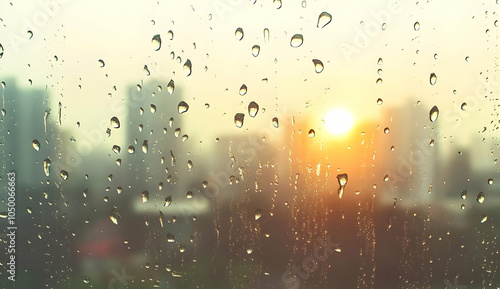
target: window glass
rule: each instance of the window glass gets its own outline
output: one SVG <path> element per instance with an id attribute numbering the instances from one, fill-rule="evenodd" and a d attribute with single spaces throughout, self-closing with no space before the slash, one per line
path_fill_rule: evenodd
<path id="1" fill-rule="evenodd" d="M 0 151 L 2 159 L 0 209 L 0 288 L 482 288 L 500 288 L 498 232 L 500 168 L 497 161 L 499 154 L 498 1 L 312 1 L 213 0 L 209 1 L 79 1 L 45 0 L 34 3 L 14 1 L 0 3 Z"/>

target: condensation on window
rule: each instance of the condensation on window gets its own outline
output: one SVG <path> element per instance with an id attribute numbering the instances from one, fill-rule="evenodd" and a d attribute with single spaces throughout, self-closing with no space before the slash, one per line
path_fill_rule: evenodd
<path id="1" fill-rule="evenodd" d="M 446 1 L 271 1 L 213 0 L 204 2 L 118 1 L 74 1 L 50 0 L 33 3 L 7 2 L 0 4 L 0 80 L 1 86 L 0 147 L 2 162 L 0 208 L 0 282 L 2 288 L 472 288 L 499 288 L 498 204 L 499 154 L 498 1 L 468 2 Z"/>

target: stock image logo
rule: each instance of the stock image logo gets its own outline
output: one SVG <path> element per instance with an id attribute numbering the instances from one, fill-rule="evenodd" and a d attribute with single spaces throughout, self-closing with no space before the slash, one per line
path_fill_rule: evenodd
<path id="1" fill-rule="evenodd" d="M 320 237 L 316 238 L 316 246 L 313 251 L 313 256 L 305 257 L 300 265 L 295 265 L 290 269 L 289 269 L 282 274 L 282 281 L 286 286 L 286 288 L 296 289 L 300 288 L 301 282 L 307 280 L 311 275 L 314 272 L 319 269 L 319 262 L 325 262 L 330 256 L 334 252 L 341 252 L 341 244 L 332 242 L 329 235 L 326 239 Z"/>
<path id="2" fill-rule="evenodd" d="M 121 271 L 121 273 L 118 272 L 114 269 L 111 270 L 111 275 L 112 273 L 113 277 L 109 282 L 108 285 L 108 289 L 120 289 L 127 288 L 129 284 L 129 281 L 131 281 L 136 277 L 132 275 L 127 275 L 125 268 L 124 266 Z"/>

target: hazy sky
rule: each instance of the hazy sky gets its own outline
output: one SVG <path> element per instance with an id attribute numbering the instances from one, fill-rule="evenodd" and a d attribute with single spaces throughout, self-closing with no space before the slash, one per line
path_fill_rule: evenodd
<path id="1" fill-rule="evenodd" d="M 0 42 L 6 51 L 0 61 L 0 79 L 15 77 L 20 85 L 29 86 L 28 79 L 32 80 L 34 87 L 43 88 L 47 85 L 52 95 L 52 105 L 64 104 L 63 129 L 75 129 L 77 120 L 91 127 L 111 117 L 113 100 L 125 98 L 127 86 L 138 84 L 159 84 L 165 89 L 171 78 L 183 92 L 183 97 L 190 105 L 190 110 L 183 118 L 190 135 L 202 135 L 212 139 L 224 133 L 239 133 L 233 122 L 234 113 L 247 113 L 248 102 L 256 100 L 262 111 L 244 129 L 254 130 L 263 126 L 270 127 L 272 116 L 292 114 L 309 119 L 312 126 L 320 127 L 325 113 L 335 107 L 344 107 L 353 113 L 356 122 L 386 120 L 384 109 L 419 100 L 423 107 L 439 106 L 441 113 L 440 126 L 454 134 L 454 141 L 465 144 L 484 126 L 490 125 L 493 102 L 483 100 L 484 93 L 477 93 L 484 85 L 481 80 L 489 77 L 490 82 L 500 81 L 495 77 L 498 31 L 494 23 L 496 16 L 488 5 L 451 1 L 400 2 L 396 7 L 392 1 L 371 1 L 320 4 L 309 0 L 304 7 L 300 2 L 284 2 L 279 10 L 273 1 L 195 1 L 189 2 L 125 1 L 69 1 L 52 2 L 49 10 L 42 0 L 37 5 L 16 2 L 0 4 Z M 323 12 L 331 13 L 333 21 L 323 28 L 317 28 L 318 16 Z M 304 41 L 300 47 L 290 47 L 290 40 L 294 34 L 302 34 Z M 155 52 L 151 40 L 155 34 L 160 34 L 163 41 L 161 49 Z M 192 74 L 187 77 L 182 66 L 188 58 L 192 63 Z M 312 59 L 320 59 L 324 65 L 322 73 L 316 73 Z M 244 30 L 244 38 L 238 42 L 234 32 L 239 26 Z M 249 89 L 245 96 L 239 96 L 238 89 L 245 83 Z M 253 45 L 260 45 L 260 53 L 256 58 L 252 54 Z M 436 85 L 430 85 L 429 79 L 431 72 L 437 75 Z M 180 64 L 170 58 L 172 51 L 181 58 Z M 266 27 L 270 32 L 269 42 L 265 41 L 263 32 Z M 470 102 L 468 111 L 460 110 L 461 103 Z M 143 66 L 148 65 L 151 75 L 146 77 Z M 99 68 L 98 59 L 105 61 L 105 67 Z M 384 100 L 382 107 L 376 104 L 378 97 Z M 169 40 L 168 30 L 173 30 L 173 40 Z M 383 58 L 383 65 L 376 64 L 379 58 Z M 34 32 L 30 41 L 27 30 Z M 382 84 L 375 84 L 378 78 L 382 79 Z M 460 119 L 460 125 L 455 125 L 455 119 Z M 126 115 L 116 115 L 124 120 Z"/>

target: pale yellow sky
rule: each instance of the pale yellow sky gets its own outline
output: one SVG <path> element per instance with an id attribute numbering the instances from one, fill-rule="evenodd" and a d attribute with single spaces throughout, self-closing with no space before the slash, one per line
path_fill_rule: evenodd
<path id="1" fill-rule="evenodd" d="M 204 135 L 211 140 L 223 133 L 239 133 L 233 122 L 234 113 L 246 112 L 249 101 L 259 102 L 261 113 L 245 128 L 251 130 L 270 125 L 270 119 L 284 111 L 309 117 L 319 125 L 326 112 L 332 108 L 340 106 L 350 110 L 358 122 L 379 118 L 382 111 L 375 101 L 380 97 L 384 100 L 383 109 L 397 106 L 410 100 L 420 100 L 425 107 L 436 105 L 451 116 L 476 120 L 460 126 L 466 133 L 455 136 L 455 142 L 469 143 L 470 133 L 476 133 L 478 122 L 488 123 L 491 104 L 474 93 L 481 84 L 479 72 L 492 81 L 496 78 L 494 56 L 498 54 L 498 29 L 493 25 L 495 17 L 486 5 L 452 1 L 429 1 L 418 3 L 401 1 L 398 9 L 391 8 L 393 1 L 334 2 L 323 4 L 309 0 L 305 9 L 299 3 L 284 2 L 280 9 L 274 8 L 272 1 L 252 3 L 247 1 L 220 1 L 160 3 L 156 1 L 67 1 L 46 11 L 42 6 L 22 3 L 1 4 L 0 41 L 6 51 L 0 65 L 0 78 L 16 77 L 19 83 L 28 86 L 28 79 L 33 79 L 33 86 L 41 88 L 48 84 L 54 106 L 61 100 L 64 107 L 63 129 L 75 129 L 77 120 L 92 128 L 101 120 L 110 118 L 110 105 L 118 98 L 124 98 L 128 84 L 157 83 L 165 87 L 170 79 L 174 79 L 177 87 L 182 88 L 185 100 L 190 104 L 190 112 L 183 116 L 190 135 Z M 458 109 L 463 101 L 472 97 L 482 109 L 465 113 Z M 315 27 L 318 17 L 324 10 L 332 15 L 333 21 L 322 29 Z M 154 51 L 150 40 L 156 33 L 161 35 L 163 42 L 160 51 Z M 298 48 L 290 47 L 290 39 L 295 34 L 302 34 L 305 42 Z M 182 65 L 189 58 L 194 66 L 191 76 L 185 77 Z M 320 59 L 326 68 L 319 74 L 315 73 L 312 59 Z M 244 29 L 244 38 L 239 42 L 233 34 L 238 26 Z M 248 93 L 242 97 L 237 92 L 242 83 L 248 85 Z M 26 21 L 35 34 L 31 40 L 26 40 Z M 429 75 L 434 72 L 439 77 L 435 86 L 429 85 Z M 183 59 L 180 64 L 169 58 L 171 50 Z M 270 30 L 270 43 L 264 43 L 263 28 Z M 254 44 L 261 47 L 258 58 L 251 55 Z M 199 125 L 200 121 L 217 130 L 208 130 Z M 174 31 L 174 40 L 168 40 L 168 30 Z M 148 66 L 152 76 L 145 76 L 144 65 Z M 107 66 L 99 68 L 98 59 L 103 59 Z M 418 21 L 421 29 L 414 31 L 414 23 Z M 375 83 L 378 77 L 384 81 L 380 86 Z M 358 43 L 362 40 L 368 41 L 362 48 Z M 383 65 L 376 65 L 379 57 L 383 59 Z M 209 103 L 212 107 L 206 111 L 204 103 Z M 43 14 L 49 15 L 44 23 Z"/>

